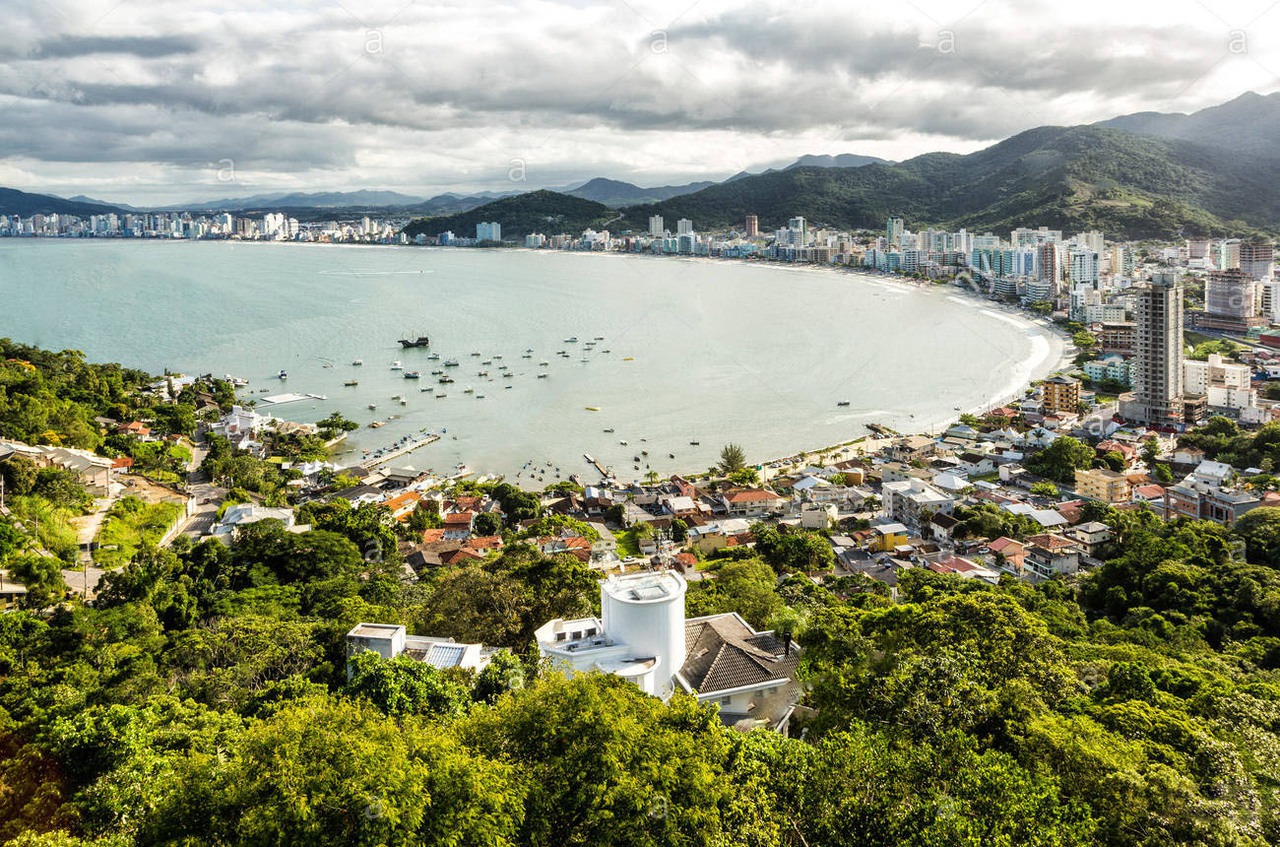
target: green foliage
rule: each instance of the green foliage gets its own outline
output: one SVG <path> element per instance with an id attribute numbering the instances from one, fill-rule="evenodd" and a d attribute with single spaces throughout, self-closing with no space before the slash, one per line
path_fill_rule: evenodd
<path id="1" fill-rule="evenodd" d="M 727 476 L 743 469 L 746 462 L 746 455 L 744 449 L 736 443 L 729 443 L 724 446 L 720 453 L 717 467 L 721 473 Z"/>
<path id="2" fill-rule="evenodd" d="M 392 717 L 420 714 L 443 716 L 457 716 L 462 714 L 470 702 L 470 689 L 436 668 L 403 654 L 387 661 L 372 651 L 360 651 L 348 661 L 349 681 L 343 690 L 350 696 L 365 699 L 385 714 Z"/>
<path id="3" fill-rule="evenodd" d="M 1059 493 L 1057 486 L 1051 482 L 1045 481 L 1041 481 L 1031 485 L 1030 492 L 1035 495 L 1046 497 L 1057 497 Z"/>
<path id="4" fill-rule="evenodd" d="M 688 616 L 699 616 L 731 612 L 736 612 L 755 627 L 762 628 L 785 606 L 775 589 L 777 576 L 771 566 L 757 557 L 738 561 L 727 561 L 708 575 L 715 579 L 705 579 L 691 584 L 686 594 L 686 608 Z"/>
<path id="5" fill-rule="evenodd" d="M 107 513 L 98 537 L 99 547 L 94 556 L 96 565 L 106 568 L 113 568 L 133 560 L 140 549 L 157 546 L 167 531 L 183 516 L 183 506 L 170 501 L 148 504 L 134 497 L 124 497 L 117 501 Z"/>
<path id="6" fill-rule="evenodd" d="M 557 234 L 563 232 L 579 233 L 588 228 L 600 228 L 612 216 L 607 207 L 599 203 L 547 190 L 537 190 L 487 203 L 472 210 L 455 214 L 418 219 L 409 223 L 402 231 L 410 237 L 422 234 L 432 237 L 449 230 L 462 237 L 474 237 L 476 223 L 494 221 L 502 224 L 504 237 L 522 237 L 530 233 Z"/>
<path id="7" fill-rule="evenodd" d="M 775 526 L 762 523 L 752 525 L 751 531 L 756 541 L 755 551 L 779 574 L 798 572 L 813 573 L 831 570 L 835 562 L 834 551 L 828 539 L 818 532 L 783 525 Z"/>
<path id="8" fill-rule="evenodd" d="M 1094 451 L 1089 445 L 1070 436 L 1061 436 L 1047 447 L 1028 457 L 1024 463 L 1027 469 L 1034 473 L 1054 481 L 1074 485 L 1074 471 L 1078 469 L 1087 469 L 1093 465 Z"/>
<path id="9" fill-rule="evenodd" d="M 594 543 L 600 539 L 599 532 L 591 526 L 583 521 L 564 515 L 544 515 L 519 534 L 521 539 L 534 539 L 544 536 L 556 536 L 566 532 L 583 537 Z"/>

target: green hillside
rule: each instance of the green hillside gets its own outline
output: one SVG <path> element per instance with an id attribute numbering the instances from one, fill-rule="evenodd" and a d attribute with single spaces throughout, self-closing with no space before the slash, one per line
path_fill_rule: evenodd
<path id="1" fill-rule="evenodd" d="M 626 209 L 626 223 L 635 229 L 655 213 L 672 220 L 687 216 L 700 230 L 740 226 L 745 214 L 758 214 L 762 229 L 784 226 L 789 216 L 802 215 L 814 225 L 879 229 L 890 215 L 904 216 L 910 226 L 934 225 L 999 230 L 1031 224 L 1074 230 L 1099 228 L 1111 237 L 1172 237 L 1183 231 L 1211 234 L 1280 227 L 1280 203 L 1268 187 L 1280 174 L 1278 161 L 1233 157 L 1187 142 L 1147 138 L 1099 126 L 1036 128 L 968 156 L 932 153 L 897 164 L 876 164 L 858 168 L 799 168 L 740 179 L 662 203 Z"/>
<path id="2" fill-rule="evenodd" d="M 501 223 L 504 239 L 520 238 L 532 232 L 541 232 L 547 234 L 578 233 L 590 227 L 599 227 L 616 216 L 604 205 L 593 201 L 545 190 L 540 190 L 497 200 L 467 211 L 449 215 L 435 216 L 413 220 L 403 231 L 411 237 L 421 234 L 433 236 L 449 230 L 462 237 L 474 237 L 476 223 L 494 221 Z"/>

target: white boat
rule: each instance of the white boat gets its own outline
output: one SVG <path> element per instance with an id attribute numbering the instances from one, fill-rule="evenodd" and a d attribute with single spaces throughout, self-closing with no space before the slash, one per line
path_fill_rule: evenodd
<path id="1" fill-rule="evenodd" d="M 352 362 L 352 366 L 362 366 L 363 364 L 363 360 L 361 359 L 356 359 Z"/>
<path id="2" fill-rule="evenodd" d="M 248 379 L 234 377 L 229 374 L 225 374 L 223 378 L 224 380 L 234 387 L 246 387 L 249 383 Z"/>
<path id="3" fill-rule="evenodd" d="M 288 378 L 287 372 L 282 369 L 278 372 L 277 376 L 279 379 L 284 380 Z"/>
<path id="4" fill-rule="evenodd" d="M 400 360 L 396 360 L 391 363 L 390 368 L 392 370 L 402 370 L 403 366 Z"/>

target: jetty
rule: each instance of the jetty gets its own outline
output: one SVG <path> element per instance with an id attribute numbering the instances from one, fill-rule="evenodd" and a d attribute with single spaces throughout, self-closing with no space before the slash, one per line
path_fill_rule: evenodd
<path id="1" fill-rule="evenodd" d="M 309 399 L 316 400 L 328 400 L 327 396 L 315 394 L 288 393 L 261 398 L 258 402 L 262 404 L 278 405 L 296 402 Z"/>
<path id="2" fill-rule="evenodd" d="M 588 464 L 592 465 L 600 475 L 603 481 L 607 481 L 612 478 L 612 474 L 599 461 L 589 454 L 585 453 L 583 455 Z"/>
<path id="3" fill-rule="evenodd" d="M 362 468 L 371 469 L 439 440 L 441 435 L 431 433 L 423 437 L 411 439 L 376 452 L 359 463 Z"/>

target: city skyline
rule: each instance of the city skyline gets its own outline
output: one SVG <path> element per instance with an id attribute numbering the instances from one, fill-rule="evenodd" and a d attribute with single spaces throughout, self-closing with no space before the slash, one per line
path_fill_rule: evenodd
<path id="1" fill-rule="evenodd" d="M 175 7 L 76 0 L 64 3 L 18 3 L 0 42 L 0 186 L 145 206 L 269 192 L 385 188 L 426 196 L 444 191 L 519 191 L 605 176 L 644 185 L 675 184 L 787 164 L 803 154 L 855 153 L 897 160 L 936 150 L 966 153 L 1036 125 L 1089 123 L 1136 111 L 1193 111 L 1252 91 L 1275 91 L 1280 48 L 1265 37 L 1276 11 L 1263 2 L 1121 8 L 1086 3 L 1062 12 L 1047 4 L 913 2 L 889 19 L 870 5 L 683 2 L 554 3 L 516 0 L 496 5 L 403 3 L 277 7 L 264 13 L 249 3 Z"/>

